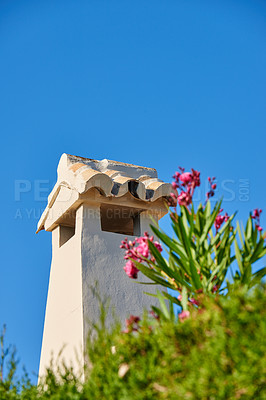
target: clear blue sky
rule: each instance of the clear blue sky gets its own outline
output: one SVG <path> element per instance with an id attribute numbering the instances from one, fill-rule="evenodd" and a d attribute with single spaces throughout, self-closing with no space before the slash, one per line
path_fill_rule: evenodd
<path id="1" fill-rule="evenodd" d="M 214 0 L 92 1 L 44 0 L 34 1 L 0 0 L 0 127 L 2 148 L 1 157 L 1 251 L 0 324 L 6 323 L 8 328 L 7 340 L 16 344 L 20 357 L 30 373 L 38 370 L 51 256 L 51 234 L 44 232 L 34 235 L 40 211 L 45 207 L 45 198 L 55 183 L 57 162 L 63 152 L 98 159 L 107 158 L 157 168 L 160 177 L 168 182 L 178 165 L 199 169 L 206 180 L 207 175 L 217 176 L 219 188 L 224 185 L 225 206 L 227 213 L 239 209 L 239 218 L 245 218 L 253 207 L 263 207 L 262 226 L 266 227 L 265 143 L 266 37 L 266 2 L 257 0 Z M 15 186 L 18 180 L 28 180 L 31 189 L 16 199 Z M 240 195 L 244 188 L 249 193 L 245 202 Z M 42 197 L 38 195 L 38 184 L 43 188 Z M 169 229 L 166 220 L 162 225 Z"/>

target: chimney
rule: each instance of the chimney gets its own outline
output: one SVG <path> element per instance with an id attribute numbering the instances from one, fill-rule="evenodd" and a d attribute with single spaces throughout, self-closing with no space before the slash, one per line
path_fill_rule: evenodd
<path id="1" fill-rule="evenodd" d="M 52 232 L 52 260 L 43 335 L 39 373 L 41 377 L 50 363 L 51 353 L 56 357 L 65 345 L 63 356 L 66 363 L 72 363 L 76 368 L 80 367 L 76 360 L 76 351 L 83 364 L 89 323 L 98 320 L 99 310 L 97 298 L 91 289 L 97 282 L 100 296 L 109 298 L 122 324 L 130 314 L 141 315 L 143 308 L 149 309 L 151 304 L 155 304 L 155 299 L 144 294 L 145 286 L 136 284 L 133 280 L 128 278 L 123 270 L 124 263 L 124 251 L 120 249 L 121 240 L 142 235 L 146 231 L 150 232 L 151 216 L 156 222 L 168 212 L 164 202 L 171 192 L 171 184 L 163 182 L 157 178 L 157 170 L 105 159 L 100 161 L 86 158 L 62 154 L 57 170 L 58 176 L 57 183 L 48 197 L 48 204 L 39 221 L 37 232 L 44 230 Z M 156 287 L 149 286 L 148 291 L 156 293 Z M 138 280 L 149 281 L 140 274 Z M 107 316 L 107 324 L 111 323 L 111 317 Z"/>

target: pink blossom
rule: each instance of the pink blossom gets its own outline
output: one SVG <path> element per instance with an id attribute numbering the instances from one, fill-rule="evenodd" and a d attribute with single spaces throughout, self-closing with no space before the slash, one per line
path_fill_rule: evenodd
<path id="1" fill-rule="evenodd" d="M 226 212 L 225 215 L 220 215 L 220 214 L 223 210 L 222 209 L 219 211 L 219 216 L 218 214 L 215 220 L 215 225 L 216 231 L 218 231 L 223 223 L 227 221 L 228 221 L 229 217 L 229 216 Z"/>
<path id="2" fill-rule="evenodd" d="M 126 250 L 124 258 L 126 260 L 128 260 L 124 268 L 125 272 L 130 278 L 137 279 L 137 274 L 139 270 L 135 267 L 134 260 L 140 263 L 145 261 L 146 258 L 153 260 L 153 258 L 150 253 L 148 243 L 149 241 L 152 242 L 159 252 L 162 252 L 162 247 L 158 242 L 154 240 L 153 236 L 149 237 L 149 235 L 146 231 L 143 236 L 135 239 L 133 242 L 128 240 L 126 237 L 121 243 L 120 249 L 121 248 Z"/>
<path id="3" fill-rule="evenodd" d="M 179 173 L 181 172 L 176 171 L 174 175 L 173 174 L 173 178 L 177 181 L 178 181 L 181 174 Z"/>
<path id="4" fill-rule="evenodd" d="M 160 253 L 161 251 L 162 253 L 163 248 L 162 250 L 162 247 L 159 242 L 155 241 L 154 244 L 154 245 Z"/>
<path id="5" fill-rule="evenodd" d="M 213 294 L 214 293 L 217 292 L 218 288 L 217 284 L 216 286 L 215 284 L 212 289 Z"/>
<path id="6" fill-rule="evenodd" d="M 150 313 L 156 320 L 160 320 L 160 316 L 152 310 L 151 312 L 150 310 Z"/>
<path id="7" fill-rule="evenodd" d="M 186 185 L 192 182 L 192 177 L 191 173 L 187 172 L 186 172 L 182 174 L 181 174 L 179 178 L 180 180 L 181 181 Z"/>
<path id="8" fill-rule="evenodd" d="M 127 261 L 125 266 L 123 268 L 128 276 L 133 279 L 137 279 L 137 275 L 139 271 L 135 266 L 133 262 L 130 260 L 128 261 Z"/>
<path id="9" fill-rule="evenodd" d="M 147 258 L 148 258 L 149 254 L 149 249 L 148 245 L 146 241 L 142 240 L 144 238 L 137 239 L 137 242 L 140 243 L 136 249 L 136 251 L 139 255 L 144 257 Z"/>
<path id="10" fill-rule="evenodd" d="M 174 190 L 176 190 L 178 186 L 176 182 L 174 182 L 176 181 L 172 182 L 172 186 Z"/>
<path id="11" fill-rule="evenodd" d="M 192 186 L 195 187 L 199 187 L 200 185 L 200 172 L 195 170 L 193 168 L 191 169 L 192 173 Z"/>
<path id="12" fill-rule="evenodd" d="M 182 295 L 180 293 L 179 296 L 177 298 L 181 303 L 182 297 Z"/>
<path id="13" fill-rule="evenodd" d="M 260 225 L 260 214 L 262 213 L 262 209 L 257 209 L 259 208 L 255 209 L 254 208 L 251 218 L 255 220 L 255 226 L 260 233 L 262 231 L 262 227 Z"/>
<path id="14" fill-rule="evenodd" d="M 175 192 L 171 194 L 168 203 L 170 207 L 176 207 L 178 201 L 179 206 L 183 205 L 187 207 L 191 204 L 195 188 L 200 185 L 200 172 L 195 170 L 192 167 L 191 172 L 185 172 L 184 168 L 179 167 L 180 172 L 176 172 L 172 177 L 176 180 L 171 184 Z M 178 188 L 181 191 L 178 195 Z"/>
<path id="15" fill-rule="evenodd" d="M 218 230 L 224 221 L 224 216 L 220 215 L 218 215 L 215 220 L 215 226 L 216 230 Z"/>
<path id="16" fill-rule="evenodd" d="M 188 311 L 182 311 L 178 316 L 180 321 L 182 322 L 184 320 L 188 318 L 189 318 L 190 314 L 190 312 Z"/>
<path id="17" fill-rule="evenodd" d="M 214 190 L 216 189 L 217 185 L 214 183 L 215 177 L 211 178 L 212 177 L 208 177 L 209 185 L 210 185 L 210 189 L 206 194 L 206 202 L 212 197 L 213 197 L 215 193 Z"/>
<path id="18" fill-rule="evenodd" d="M 180 195 L 177 197 L 178 203 L 181 206 L 186 206 L 190 205 L 192 201 L 192 197 L 190 193 L 188 192 L 186 192 L 182 191 Z"/>
<path id="19" fill-rule="evenodd" d="M 253 211 L 252 218 L 254 219 L 260 217 L 260 215 L 262 211 L 260 208 L 260 210 L 258 209 L 254 209 Z"/>
<path id="20" fill-rule="evenodd" d="M 138 316 L 130 315 L 129 319 L 126 319 L 126 329 L 122 332 L 126 333 L 129 333 L 134 331 L 138 331 L 139 327 L 140 318 Z"/>
<path id="21" fill-rule="evenodd" d="M 199 303 L 196 299 L 192 298 L 190 298 L 189 301 L 193 304 L 198 306 L 199 304 Z"/>

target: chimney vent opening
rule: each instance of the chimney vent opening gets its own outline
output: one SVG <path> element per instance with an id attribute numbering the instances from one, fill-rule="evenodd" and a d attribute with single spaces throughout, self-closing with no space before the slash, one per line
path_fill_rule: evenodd
<path id="1" fill-rule="evenodd" d="M 75 235 L 75 227 L 69 226 L 60 225 L 59 228 L 59 247 L 63 246 L 69 239 Z"/>
<path id="2" fill-rule="evenodd" d="M 114 206 L 104 205 L 100 206 L 101 223 L 101 227 L 102 231 L 110 232 L 115 233 L 122 234 L 130 236 L 140 236 L 140 213 L 137 211 L 127 207 Z"/>

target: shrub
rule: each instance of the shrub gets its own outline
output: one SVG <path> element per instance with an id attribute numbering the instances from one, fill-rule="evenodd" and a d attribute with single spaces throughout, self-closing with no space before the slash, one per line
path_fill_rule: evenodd
<path id="1" fill-rule="evenodd" d="M 207 296 L 213 296 L 216 292 L 225 295 L 241 287 L 248 290 L 257 285 L 266 274 L 266 267 L 255 272 L 253 265 L 266 254 L 265 236 L 260 225 L 260 215 L 263 210 L 255 209 L 247 220 L 245 228 L 238 221 L 234 228 L 233 223 L 235 214 L 229 217 L 226 213 L 222 215 L 222 200 L 216 202 L 212 209 L 210 199 L 214 194 L 216 187 L 215 178 L 209 178 L 210 189 L 206 196 L 206 201 L 196 209 L 193 200 L 193 195 L 196 188 L 200 186 L 200 173 L 192 169 L 191 172 L 184 172 L 184 168 L 180 168 L 180 172 L 174 174 L 173 192 L 168 200 L 170 217 L 172 222 L 173 238 L 166 234 L 155 224 L 151 226 L 152 231 L 160 239 L 161 245 L 145 232 L 143 237 L 137 238 L 133 241 L 123 240 L 120 247 L 125 250 L 126 263 L 124 270 L 131 279 L 137 279 L 139 270 L 150 279 L 150 284 L 159 285 L 163 288 L 173 289 L 176 293 L 175 297 L 165 290 L 157 293 L 162 310 L 154 309 L 158 313 L 168 318 L 174 315 L 169 314 L 164 305 L 164 300 L 168 299 L 172 308 L 174 303 L 181 308 L 180 318 L 187 318 L 190 313 L 191 305 L 198 308 L 198 294 L 203 293 Z M 162 244 L 166 250 L 167 258 L 162 257 Z M 231 282 L 226 278 L 231 271 Z M 232 266 L 236 264 L 237 268 L 234 273 Z"/>
<path id="2" fill-rule="evenodd" d="M 266 367 L 266 287 L 258 287 L 249 294 L 245 291 L 238 291 L 228 297 L 222 296 L 203 298 L 200 313 L 195 308 L 191 313 L 191 317 L 178 324 L 170 320 L 159 320 L 146 314 L 142 320 L 132 318 L 128 323 L 127 333 L 123 332 L 117 324 L 111 331 L 107 331 L 104 325 L 97 327 L 98 335 L 95 340 L 89 342 L 88 349 L 90 364 L 86 371 L 86 378 L 84 383 L 75 377 L 71 370 L 61 367 L 60 372 L 50 369 L 42 386 L 36 387 L 28 382 L 23 385 L 14 378 L 14 364 L 13 368 L 13 376 L 7 385 L 5 381 L 0 381 L 0 396 L 1 400 L 114 400 L 135 400 L 166 399 L 173 400 L 186 399 L 201 400 L 266 399 L 266 383 L 265 379 Z"/>
<path id="3" fill-rule="evenodd" d="M 167 399 L 171 400 L 184 399 L 211 399 L 215 400 L 224 399 L 266 399 L 265 379 L 266 365 L 266 320 L 265 316 L 266 308 L 265 288 L 256 289 L 251 295 L 241 291 L 229 297 L 204 298 L 200 314 L 195 308 L 189 318 L 178 324 L 170 320 L 156 321 L 146 317 L 142 323 L 138 322 L 138 327 L 127 333 L 114 332 L 106 335 L 104 343 L 100 340 L 96 341 L 88 350 L 93 367 L 83 389 L 84 394 L 86 399 L 130 400 Z"/>

